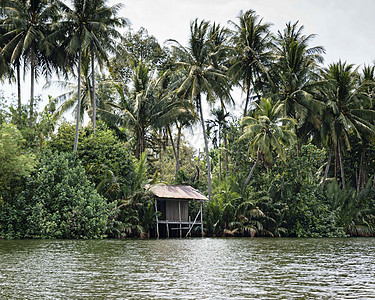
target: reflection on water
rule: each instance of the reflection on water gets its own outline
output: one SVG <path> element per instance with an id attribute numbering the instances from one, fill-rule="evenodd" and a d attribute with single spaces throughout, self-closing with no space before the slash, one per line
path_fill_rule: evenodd
<path id="1" fill-rule="evenodd" d="M 64 240 L 60 241 L 34 240 L 0 241 L 0 299 L 209 299 L 309 299 L 313 298 L 336 299 L 375 299 L 375 239 L 232 239 L 203 239 L 137 240 L 98 240 L 80 241 Z"/>

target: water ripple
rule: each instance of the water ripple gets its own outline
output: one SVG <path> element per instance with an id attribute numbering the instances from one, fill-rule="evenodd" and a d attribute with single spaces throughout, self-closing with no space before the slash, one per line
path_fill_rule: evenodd
<path id="1" fill-rule="evenodd" d="M 375 299 L 375 239 L 243 239 L 191 239 L 145 240 L 58 241 L 40 240 L 0 241 L 0 299 L 7 299 L 254 299 Z"/>

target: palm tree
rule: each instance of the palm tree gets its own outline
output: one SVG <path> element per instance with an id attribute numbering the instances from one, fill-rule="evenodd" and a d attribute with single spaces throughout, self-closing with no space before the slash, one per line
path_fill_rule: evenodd
<path id="1" fill-rule="evenodd" d="M 205 146 L 207 165 L 208 187 L 208 195 L 211 200 L 211 173 L 208 144 L 202 106 L 202 94 L 205 94 L 208 102 L 213 102 L 216 98 L 225 99 L 230 99 L 229 89 L 230 90 L 229 80 L 226 75 L 226 69 L 223 65 L 213 66 L 211 56 L 215 48 L 209 34 L 210 30 L 210 23 L 206 21 L 198 22 L 197 19 L 190 24 L 190 35 L 189 44 L 186 48 L 176 41 L 174 41 L 173 50 L 177 60 L 176 64 L 179 71 L 179 86 L 177 90 L 179 96 L 190 100 L 196 107 L 199 112 L 202 128 Z"/>
<path id="2" fill-rule="evenodd" d="M 249 116 L 243 118 L 242 123 L 244 127 L 244 134 L 239 138 L 250 138 L 250 150 L 253 156 L 256 152 L 256 160 L 244 184 L 244 188 L 247 186 L 252 176 L 257 165 L 262 157 L 266 166 L 271 166 L 273 159 L 273 152 L 276 152 L 285 162 L 286 156 L 284 146 L 286 147 L 290 146 L 294 143 L 296 136 L 291 127 L 295 122 L 295 120 L 287 117 L 283 117 L 284 104 L 280 103 L 279 101 L 273 105 L 271 99 L 262 98 L 259 104 L 256 104 L 257 108 L 253 117 Z"/>
<path id="3" fill-rule="evenodd" d="M 227 136 L 227 130 L 229 129 L 228 122 L 228 117 L 230 117 L 230 113 L 226 112 L 222 107 L 218 109 L 212 109 L 211 114 L 215 118 L 207 121 L 207 127 L 209 132 L 214 128 L 213 135 L 214 133 L 213 143 L 215 147 L 219 147 L 219 181 L 221 181 L 222 175 L 221 146 L 221 141 L 223 141 L 224 145 L 226 169 L 226 174 L 227 176 L 229 171 L 228 167 L 229 163 L 228 159 Z"/>
<path id="4" fill-rule="evenodd" d="M 262 84 L 262 75 L 267 77 L 269 82 L 270 80 L 267 68 L 271 58 L 272 36 L 270 29 L 271 23 L 263 23 L 263 19 L 260 19 L 253 10 L 249 10 L 245 12 L 241 11 L 238 17 L 239 24 L 231 21 L 229 23 L 235 27 L 234 31 L 232 32 L 233 56 L 230 60 L 231 65 L 230 70 L 230 74 L 233 78 L 235 82 L 241 82 L 242 89 L 246 94 L 245 106 L 243 115 L 246 117 L 252 93 L 256 93 L 260 99 L 259 91 Z"/>
<path id="5" fill-rule="evenodd" d="M 58 96 L 51 101 L 57 108 L 55 111 L 53 116 L 54 120 L 60 119 L 64 114 L 68 112 L 73 108 L 73 115 L 76 115 L 78 110 L 77 84 L 73 81 L 66 81 L 62 80 L 62 81 L 53 82 L 46 85 L 46 87 L 50 87 L 56 85 L 63 89 L 64 93 Z M 81 63 L 81 75 L 81 98 L 80 109 L 79 113 L 80 121 L 83 121 L 84 113 L 87 112 L 91 119 L 93 124 L 93 117 L 92 113 L 93 109 L 92 104 L 92 86 L 90 70 L 89 66 L 90 62 L 88 58 L 84 56 Z M 61 105 L 58 108 L 57 105 Z"/>
<path id="6" fill-rule="evenodd" d="M 323 47 L 319 46 L 313 47 L 309 47 L 309 43 L 316 36 L 313 34 L 307 35 L 303 35 L 303 26 L 298 27 L 298 22 L 293 24 L 289 22 L 283 31 L 278 33 L 275 44 L 275 62 L 273 74 L 275 85 L 277 88 L 276 97 L 284 103 L 284 114 L 299 121 L 295 126 L 295 130 L 297 135 L 297 126 L 302 127 L 300 131 L 308 135 L 314 128 L 319 130 L 320 122 L 320 117 L 323 107 L 323 103 L 314 98 L 313 92 L 316 87 L 316 83 L 319 79 L 318 73 L 319 69 L 319 63 L 323 62 L 322 54 L 325 52 Z M 298 154 L 298 144 L 297 146 L 297 156 Z"/>
<path id="7" fill-rule="evenodd" d="M 60 25 L 60 33 L 64 34 L 63 46 L 69 56 L 78 57 L 78 61 L 77 65 L 78 90 L 77 94 L 78 98 L 78 102 L 76 124 L 76 134 L 73 152 L 77 150 L 78 140 L 79 118 L 81 102 L 81 71 L 82 53 L 84 52 L 86 57 L 91 57 L 92 90 L 93 88 L 92 99 L 94 127 L 95 127 L 96 112 L 95 93 L 95 80 L 94 61 L 95 57 L 101 59 L 107 59 L 106 51 L 111 48 L 111 39 L 120 35 L 114 27 L 126 24 L 125 19 L 120 18 L 116 18 L 116 14 L 121 7 L 119 4 L 107 8 L 105 0 L 96 0 L 92 1 L 82 0 L 74 0 L 72 9 L 59 0 L 59 4 L 64 14 L 64 20 Z"/>
<path id="8" fill-rule="evenodd" d="M 373 82 L 361 79 L 359 74 L 352 64 L 345 63 L 340 62 L 331 64 L 324 70 L 322 83 L 324 84 L 320 90 L 320 98 L 325 102 L 326 106 L 323 117 L 322 132 L 322 136 L 325 137 L 327 145 L 330 149 L 330 153 L 323 180 L 323 187 L 329 171 L 331 155 L 334 151 L 336 164 L 335 171 L 336 178 L 336 169 L 339 165 L 341 173 L 342 186 L 345 187 L 345 177 L 342 156 L 344 144 L 349 151 L 351 147 L 348 135 L 353 134 L 362 142 L 365 136 L 375 136 L 375 129 L 372 123 L 375 118 L 375 111 L 371 109 L 371 99 L 369 93 L 371 90 L 368 88 L 373 85 Z"/>
<path id="9" fill-rule="evenodd" d="M 150 140 L 151 129 L 161 129 L 171 125 L 180 116 L 185 113 L 188 108 L 185 102 L 171 96 L 170 89 L 163 84 L 164 76 L 155 77 L 147 64 L 139 62 L 137 66 L 133 68 L 133 73 L 131 85 L 131 89 L 124 85 L 117 83 L 114 84 L 120 97 L 118 104 L 108 104 L 117 110 L 117 112 L 106 111 L 107 116 L 112 116 L 113 120 L 117 115 L 117 123 L 122 125 L 126 124 L 136 137 L 136 146 L 135 155 L 138 159 L 144 153 Z"/>
<path id="10" fill-rule="evenodd" d="M 7 32 L 3 35 L 8 39 L 7 43 L 2 50 L 2 54 L 9 57 L 9 63 L 14 65 L 17 71 L 18 93 L 19 103 L 20 101 L 20 85 L 19 67 L 22 60 L 24 63 L 24 70 L 26 70 L 28 64 L 30 69 L 31 88 L 30 93 L 30 123 L 34 113 L 34 89 L 35 81 L 40 70 L 48 77 L 52 71 L 50 64 L 50 56 L 54 46 L 47 38 L 51 33 L 51 25 L 58 20 L 59 16 L 57 8 L 54 1 L 38 0 L 16 0 L 14 1 L 5 1 L 3 9 L 6 16 L 1 25 Z"/>

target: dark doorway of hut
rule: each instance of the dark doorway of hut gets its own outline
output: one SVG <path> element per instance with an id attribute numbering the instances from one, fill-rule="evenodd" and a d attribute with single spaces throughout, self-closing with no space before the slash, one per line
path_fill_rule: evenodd
<path id="1" fill-rule="evenodd" d="M 151 188 L 151 191 L 154 195 L 155 199 L 156 221 L 156 230 L 157 238 L 164 237 L 168 238 L 177 237 L 187 237 L 192 235 L 193 229 L 196 234 L 196 230 L 200 228 L 200 235 L 203 236 L 203 202 L 208 200 L 205 196 L 195 189 L 190 186 L 174 185 L 158 185 Z M 198 211 L 191 216 L 189 212 L 189 204 L 190 202 L 199 203 Z M 191 206 L 198 206 L 196 205 L 190 205 Z"/>

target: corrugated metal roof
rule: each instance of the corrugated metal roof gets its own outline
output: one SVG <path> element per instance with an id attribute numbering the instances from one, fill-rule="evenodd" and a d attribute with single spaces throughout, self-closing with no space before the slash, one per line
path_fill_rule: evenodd
<path id="1" fill-rule="evenodd" d="M 159 185 L 155 186 L 150 189 L 153 194 L 160 198 L 180 199 L 193 200 L 208 200 L 206 197 L 197 190 L 190 186 L 176 185 Z"/>

